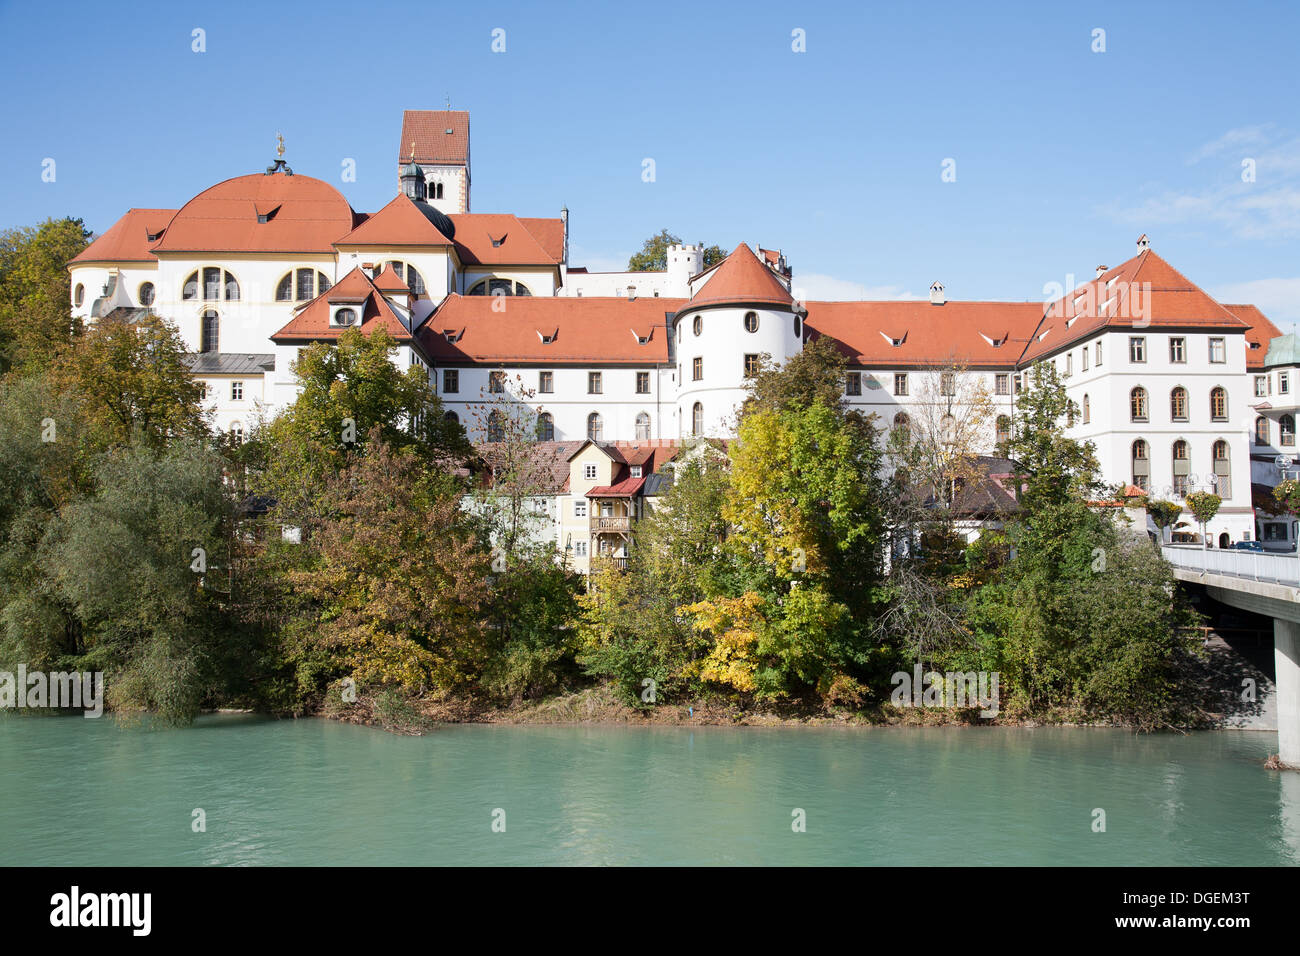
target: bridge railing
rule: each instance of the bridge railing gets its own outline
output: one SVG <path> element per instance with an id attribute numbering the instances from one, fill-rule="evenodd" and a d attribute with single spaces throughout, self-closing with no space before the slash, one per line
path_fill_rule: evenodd
<path id="1" fill-rule="evenodd" d="M 1239 577 L 1264 582 L 1300 586 L 1300 561 L 1295 554 L 1278 554 L 1222 549 L 1209 549 L 1163 545 L 1161 549 L 1165 559 L 1178 568 Z"/>

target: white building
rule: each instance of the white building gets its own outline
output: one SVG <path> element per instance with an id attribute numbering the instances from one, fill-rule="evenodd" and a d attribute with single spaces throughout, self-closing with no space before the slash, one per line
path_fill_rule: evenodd
<path id="1" fill-rule="evenodd" d="M 995 403 L 995 418 L 984 441 L 990 454 L 1009 433 L 1016 392 L 1026 371 L 1039 362 L 1054 362 L 1080 412 L 1071 433 L 1095 442 L 1105 480 L 1174 499 L 1194 489 L 1214 489 L 1225 501 L 1207 531 L 1215 546 L 1256 536 L 1250 483 L 1277 480 L 1276 457 L 1294 447 L 1295 392 L 1300 380 L 1295 344 L 1268 346 L 1280 333 L 1254 306 L 1218 304 L 1139 240 L 1137 254 L 1052 303 L 951 301 L 937 281 L 927 301 L 797 302 L 791 290 L 792 272 L 782 252 L 740 244 L 725 260 L 705 270 L 702 245 L 671 246 L 663 273 L 591 273 L 568 262 L 569 214 L 547 219 L 470 212 L 469 120 L 464 112 L 407 110 L 397 156 L 399 193 L 375 214 L 357 213 L 334 185 L 293 172 L 280 158 L 263 173 L 235 177 L 205 190 L 176 209 L 132 209 L 70 263 L 74 314 L 87 321 L 149 309 L 173 321 L 192 352 L 193 373 L 205 383 L 214 428 L 242 434 L 292 401 L 297 389 L 292 364 L 300 348 L 351 327 L 387 329 L 399 343 L 398 364 L 425 368 L 446 409 L 479 441 L 493 438 L 484 405 L 512 397 L 535 416 L 540 440 L 593 443 L 601 488 L 632 478 L 628 447 L 670 447 L 688 438 L 733 436 L 747 376 L 765 356 L 784 363 L 814 337 L 831 336 L 849 358 L 846 401 L 888 425 L 904 423 L 945 394 L 955 400 L 978 382 Z M 556 514 L 558 540 L 572 537 L 579 516 Z M 603 546 L 587 514 L 587 548 Z"/>

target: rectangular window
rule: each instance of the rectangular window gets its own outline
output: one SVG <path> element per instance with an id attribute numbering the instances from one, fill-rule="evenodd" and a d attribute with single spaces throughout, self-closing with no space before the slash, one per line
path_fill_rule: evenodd
<path id="1" fill-rule="evenodd" d="M 636 394 L 649 394 L 650 390 L 650 373 L 647 371 L 638 371 L 636 374 Z"/>
<path id="2" fill-rule="evenodd" d="M 1226 362 L 1226 354 L 1225 339 L 1221 337 L 1211 337 L 1209 340 L 1209 361 L 1212 363 L 1222 363 Z"/>
<path id="3" fill-rule="evenodd" d="M 1065 354 L 1065 375 L 1070 377 L 1073 373 L 1073 352 Z"/>
<path id="4" fill-rule="evenodd" d="M 239 401 L 243 399 L 243 385 L 242 381 L 235 381 L 231 383 L 231 401 Z"/>
<path id="5" fill-rule="evenodd" d="M 574 543 L 574 553 L 576 557 L 587 557 L 588 543 L 586 540 L 579 540 Z"/>
<path id="6" fill-rule="evenodd" d="M 489 393 L 502 394 L 505 390 L 505 372 L 497 370 L 489 372 Z"/>
<path id="7" fill-rule="evenodd" d="M 221 269 L 208 267 L 203 269 L 204 300 L 215 300 L 220 298 L 221 286 Z"/>
<path id="8" fill-rule="evenodd" d="M 1010 395 L 1010 375 L 1007 373 L 999 373 L 995 375 L 995 394 L 1002 396 Z"/>
<path id="9" fill-rule="evenodd" d="M 544 393 L 548 394 L 553 393 L 553 371 L 539 371 L 539 393 Z"/>
<path id="10" fill-rule="evenodd" d="M 1264 540 L 1272 542 L 1281 542 L 1287 540 L 1287 532 L 1285 523 L 1275 522 L 1263 523 Z"/>
<path id="11" fill-rule="evenodd" d="M 951 372 L 942 372 L 940 380 L 940 393 L 944 396 L 954 396 L 956 391 L 955 386 L 955 373 Z"/>
<path id="12" fill-rule="evenodd" d="M 849 372 L 846 377 L 846 395 L 853 396 L 860 396 L 862 393 L 861 374 L 857 372 Z"/>
<path id="13" fill-rule="evenodd" d="M 1289 394 L 1289 373 L 1281 370 L 1278 374 L 1278 388 L 1279 394 Z"/>
<path id="14" fill-rule="evenodd" d="M 314 280 L 315 274 L 313 269 L 297 269 L 297 292 L 296 297 L 298 301 L 308 300 L 314 298 Z"/>
<path id="15" fill-rule="evenodd" d="M 204 382 L 199 382 L 199 399 L 203 401 L 207 400 L 209 396 L 209 392 L 208 385 Z"/>
<path id="16" fill-rule="evenodd" d="M 1146 363 L 1145 337 L 1129 337 L 1130 363 Z"/>
<path id="17" fill-rule="evenodd" d="M 1171 337 L 1169 341 L 1170 355 L 1170 362 L 1176 364 L 1185 364 L 1186 360 L 1186 345 L 1185 338 L 1181 337 Z"/>
<path id="18" fill-rule="evenodd" d="M 585 498 L 580 498 L 574 500 L 574 516 L 577 518 L 586 518 L 588 515 L 587 508 L 588 506 Z"/>
<path id="19" fill-rule="evenodd" d="M 447 394 L 454 394 L 459 392 L 459 375 L 458 370 L 451 369 L 443 371 L 443 392 Z"/>
<path id="20" fill-rule="evenodd" d="M 744 360 L 743 371 L 744 377 L 749 378 L 756 376 L 759 370 L 760 360 L 759 355 L 755 354 L 744 354 Z"/>
<path id="21" fill-rule="evenodd" d="M 1022 391 L 1023 385 L 1023 377 L 1021 373 L 1016 373 L 1013 380 L 1014 386 L 1014 391 L 1017 395 Z"/>
<path id="22" fill-rule="evenodd" d="M 692 366 L 693 370 L 693 381 L 701 381 L 703 377 L 702 357 L 694 357 Z"/>
<path id="23" fill-rule="evenodd" d="M 643 476 L 643 465 L 632 465 L 630 468 L 630 476 L 633 478 L 639 478 Z"/>
<path id="24" fill-rule="evenodd" d="M 1254 393 L 1256 397 L 1265 397 L 1266 393 L 1266 376 L 1258 375 L 1254 377 Z"/>
<path id="25" fill-rule="evenodd" d="M 1100 340 L 1095 343 L 1095 365 L 1099 367 L 1103 364 L 1103 348 L 1102 341 Z"/>
<path id="26" fill-rule="evenodd" d="M 909 394 L 908 389 L 908 377 L 906 373 L 894 373 L 894 395 L 899 396 L 905 396 Z"/>
<path id="27" fill-rule="evenodd" d="M 1081 357 L 1082 363 L 1081 367 L 1082 371 L 1087 371 L 1089 368 L 1089 349 L 1085 346 L 1081 351 Z"/>
<path id="28" fill-rule="evenodd" d="M 594 464 L 586 464 L 584 467 L 584 479 L 589 480 L 595 480 L 597 477 L 597 466 Z"/>
<path id="29" fill-rule="evenodd" d="M 588 372 L 588 394 L 602 394 L 602 372 Z"/>

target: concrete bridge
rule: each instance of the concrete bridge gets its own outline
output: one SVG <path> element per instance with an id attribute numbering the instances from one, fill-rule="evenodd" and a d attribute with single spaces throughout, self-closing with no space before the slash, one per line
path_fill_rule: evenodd
<path id="1" fill-rule="evenodd" d="M 1211 597 L 1229 606 L 1267 616 L 1273 619 L 1275 672 L 1280 761 L 1290 768 L 1300 769 L 1300 559 L 1296 555 L 1169 545 L 1163 545 L 1161 550 L 1179 580 L 1203 585 Z"/>

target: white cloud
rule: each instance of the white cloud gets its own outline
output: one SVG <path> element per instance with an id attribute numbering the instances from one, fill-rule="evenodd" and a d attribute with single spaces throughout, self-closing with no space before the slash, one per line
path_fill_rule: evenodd
<path id="1" fill-rule="evenodd" d="M 1184 224 L 1214 227 L 1242 239 L 1278 239 L 1300 237 L 1300 137 L 1279 131 L 1271 124 L 1235 128 L 1196 149 L 1188 159 L 1189 166 L 1212 159 L 1206 170 L 1219 170 L 1214 183 L 1197 188 L 1185 189 L 1170 188 L 1144 198 L 1134 197 L 1101 205 L 1102 215 L 1146 230 L 1160 224 Z M 1242 181 L 1243 165 L 1249 159 L 1255 176 L 1251 182 Z"/>
<path id="2" fill-rule="evenodd" d="M 792 289 L 796 297 L 804 301 L 877 300 L 910 300 L 923 298 L 894 285 L 870 286 L 851 280 L 847 280 L 824 274 L 796 272 L 792 282 Z"/>
<path id="3" fill-rule="evenodd" d="M 1219 302 L 1251 304 L 1256 305 L 1267 317 L 1280 326 L 1284 323 L 1300 321 L 1300 278 L 1270 278 L 1222 285 L 1214 288 L 1211 293 Z"/>

